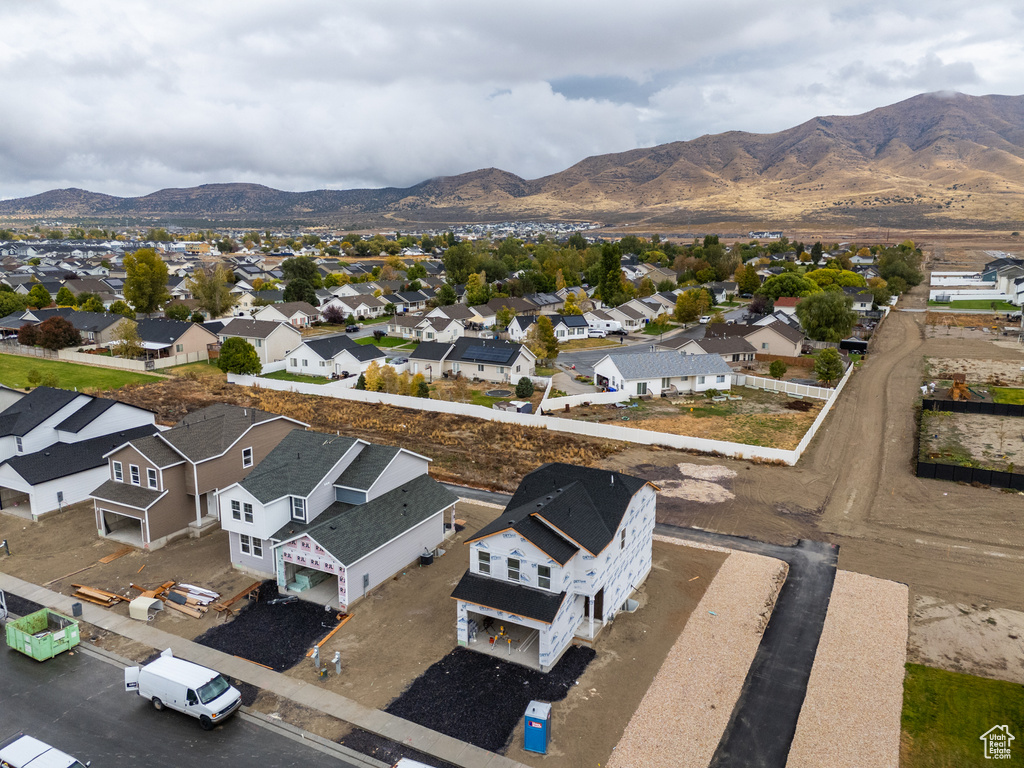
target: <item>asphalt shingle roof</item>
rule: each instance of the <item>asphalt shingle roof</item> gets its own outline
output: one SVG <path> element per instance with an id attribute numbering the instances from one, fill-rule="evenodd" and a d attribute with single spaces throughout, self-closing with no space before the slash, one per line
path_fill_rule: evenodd
<path id="1" fill-rule="evenodd" d="M 152 435 L 132 440 L 131 446 L 151 461 L 159 468 L 164 468 L 185 461 L 184 457 L 156 435 Z"/>
<path id="2" fill-rule="evenodd" d="M 92 492 L 91 496 L 100 499 L 142 510 L 147 509 L 167 492 L 166 490 L 162 492 L 112 480 L 107 480 Z"/>
<path id="3" fill-rule="evenodd" d="M 296 523 L 288 523 L 272 537 L 279 541 L 284 541 L 306 533 L 345 566 L 351 565 L 408 530 L 456 503 L 456 495 L 427 475 L 422 475 L 365 504 L 355 505 L 337 502 L 331 505 L 311 523 L 304 526 Z"/>
<path id="4" fill-rule="evenodd" d="M 719 354 L 683 355 L 671 352 L 645 352 L 641 353 L 616 355 L 612 356 L 612 361 L 625 380 L 650 379 L 684 376 L 732 374 L 732 370 Z"/>
<path id="5" fill-rule="evenodd" d="M 379 359 L 386 356 L 380 349 L 373 345 L 359 345 L 348 336 L 340 335 L 308 340 L 303 344 L 322 359 L 329 360 L 333 358 L 342 351 L 346 351 L 362 363 L 375 359 Z M 295 356 L 297 351 L 293 350 L 289 356 Z"/>
<path id="6" fill-rule="evenodd" d="M 0 413 L 0 437 L 13 436 L 23 436 L 81 395 L 73 391 L 42 386 L 34 389 L 22 398 Z"/>
<path id="7" fill-rule="evenodd" d="M 566 597 L 566 593 L 552 593 L 507 581 L 474 574 L 467 570 L 450 597 L 455 599 L 543 622 L 548 624 L 552 623 Z"/>
<path id="8" fill-rule="evenodd" d="M 98 397 L 92 399 L 81 408 L 57 425 L 56 429 L 62 431 L 76 433 L 87 426 L 96 418 L 115 405 L 115 401 Z"/>
<path id="9" fill-rule="evenodd" d="M 254 424 L 281 417 L 275 414 L 227 404 L 216 404 L 187 415 L 171 430 L 160 433 L 160 437 L 172 446 L 185 457 L 194 462 L 202 461 L 220 455 Z"/>
<path id="10" fill-rule="evenodd" d="M 291 329 L 297 334 L 301 333 L 290 324 L 274 321 L 242 319 L 237 318 L 232 320 L 218 332 L 222 336 L 233 336 L 245 338 L 258 338 L 263 339 L 268 337 L 280 327 Z"/>
<path id="11" fill-rule="evenodd" d="M 20 455 L 11 458 L 6 463 L 30 484 L 37 484 L 107 465 L 105 454 L 129 441 L 157 431 L 156 425 L 148 425 L 73 443 L 58 442 L 36 453 Z"/>
<path id="12" fill-rule="evenodd" d="M 307 497 L 319 483 L 323 481 L 333 466 L 358 442 L 353 438 L 295 429 L 288 434 L 241 482 L 241 486 L 263 503 L 289 495 Z"/>
<path id="13" fill-rule="evenodd" d="M 338 485 L 358 490 L 368 491 L 398 453 L 400 449 L 396 447 L 370 444 L 363 448 L 354 460 L 334 482 Z"/>
<path id="14" fill-rule="evenodd" d="M 195 324 L 190 322 L 180 321 L 167 318 L 146 318 L 137 321 L 137 328 L 140 339 L 147 342 L 169 345 L 175 342 Z"/>

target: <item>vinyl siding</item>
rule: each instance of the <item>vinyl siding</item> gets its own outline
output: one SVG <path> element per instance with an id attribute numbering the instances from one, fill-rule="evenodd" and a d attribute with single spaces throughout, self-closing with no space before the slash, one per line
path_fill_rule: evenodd
<path id="1" fill-rule="evenodd" d="M 367 501 L 372 500 L 416 478 L 429 472 L 429 462 L 425 459 L 404 451 L 400 451 L 370 489 L 367 495 Z"/>
<path id="2" fill-rule="evenodd" d="M 185 493 L 184 475 L 191 474 L 191 467 L 187 464 L 180 464 L 163 471 L 163 486 L 169 492 L 149 509 L 150 536 L 152 541 L 186 530 L 189 523 L 196 519 L 194 498 Z"/>
<path id="3" fill-rule="evenodd" d="M 276 573 L 275 556 L 267 541 L 263 540 L 263 558 L 258 558 L 241 552 L 239 533 L 229 532 L 229 541 L 230 559 L 233 566 L 240 567 L 250 571 L 258 573 L 268 578 L 274 578 Z"/>
<path id="4" fill-rule="evenodd" d="M 107 479 L 108 468 L 103 466 L 31 486 L 9 466 L 3 464 L 0 468 L 0 486 L 12 488 L 29 494 L 31 512 L 33 516 L 39 516 L 60 509 L 60 504 L 57 499 L 57 492 L 64 492 L 63 504 L 66 505 L 88 500 L 92 491 Z"/>
<path id="5" fill-rule="evenodd" d="M 197 468 L 199 491 L 205 493 L 240 481 L 274 449 L 289 432 L 300 427 L 295 423 L 282 418 L 253 425 L 242 437 L 237 440 L 223 456 L 200 463 Z M 253 464 L 249 467 L 242 467 L 242 451 L 249 447 L 253 447 Z M 190 469 L 186 483 L 189 494 L 195 492 L 195 483 Z"/>
<path id="6" fill-rule="evenodd" d="M 23 450 L 19 453 L 16 448 L 16 439 L 13 437 L 5 438 L 3 447 L 6 452 L 0 456 L 3 460 L 11 456 L 31 453 L 41 450 L 56 442 L 58 438 L 56 426 L 83 407 L 88 403 L 88 398 L 81 396 L 76 398 L 31 430 L 22 437 Z"/>
<path id="7" fill-rule="evenodd" d="M 153 413 L 123 404 L 117 403 L 106 411 L 84 428 L 76 433 L 57 431 L 58 439 L 64 442 L 79 442 L 89 439 L 119 432 L 141 426 L 152 425 L 156 421 Z"/>

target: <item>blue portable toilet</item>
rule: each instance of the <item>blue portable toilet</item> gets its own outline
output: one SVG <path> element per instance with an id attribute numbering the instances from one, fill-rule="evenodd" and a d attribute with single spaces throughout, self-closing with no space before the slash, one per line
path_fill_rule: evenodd
<path id="1" fill-rule="evenodd" d="M 525 713 L 524 744 L 524 750 L 542 754 L 546 754 L 550 733 L 551 704 L 537 701 L 531 701 Z"/>

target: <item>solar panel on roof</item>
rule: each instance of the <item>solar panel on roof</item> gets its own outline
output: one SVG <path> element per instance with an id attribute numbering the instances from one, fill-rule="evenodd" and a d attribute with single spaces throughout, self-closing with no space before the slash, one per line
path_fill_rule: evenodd
<path id="1" fill-rule="evenodd" d="M 472 346 L 467 348 L 463 358 L 477 360 L 485 362 L 502 362 L 508 359 L 510 351 L 498 348 L 489 348 L 481 346 Z"/>

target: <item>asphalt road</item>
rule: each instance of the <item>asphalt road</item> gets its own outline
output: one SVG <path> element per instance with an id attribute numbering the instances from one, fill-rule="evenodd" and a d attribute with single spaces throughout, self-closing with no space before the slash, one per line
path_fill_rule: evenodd
<path id="1" fill-rule="evenodd" d="M 258 765 L 285 767 L 322 768 L 356 765 L 339 759 L 339 753 L 326 751 L 261 725 L 258 721 L 237 713 L 210 733 L 202 730 L 197 720 L 173 711 L 157 712 L 141 697 L 124 692 L 122 668 L 82 648 L 40 663 L 5 646 L 0 648 L 0 738 L 22 731 L 96 766 L 136 766 L 147 768 L 179 768 L 187 765 L 247 768 Z"/>

